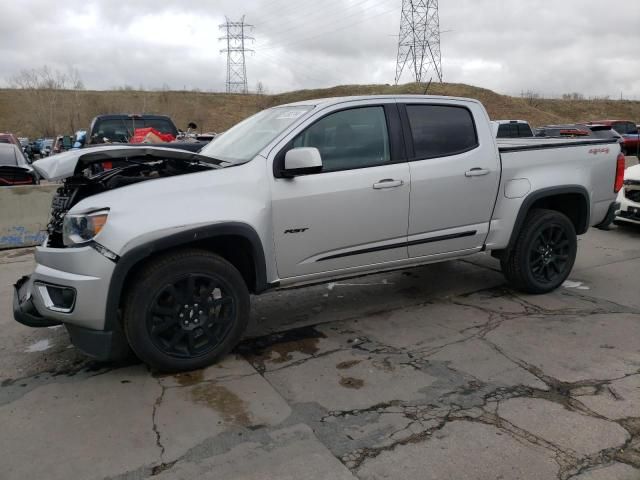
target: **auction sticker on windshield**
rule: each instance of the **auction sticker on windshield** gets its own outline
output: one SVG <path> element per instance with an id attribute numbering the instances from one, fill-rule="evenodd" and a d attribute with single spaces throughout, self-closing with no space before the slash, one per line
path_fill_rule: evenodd
<path id="1" fill-rule="evenodd" d="M 304 110 L 291 110 L 281 113 L 277 118 L 276 116 L 276 120 L 289 119 L 293 119 L 297 118 L 302 115 L 306 111 Z"/>

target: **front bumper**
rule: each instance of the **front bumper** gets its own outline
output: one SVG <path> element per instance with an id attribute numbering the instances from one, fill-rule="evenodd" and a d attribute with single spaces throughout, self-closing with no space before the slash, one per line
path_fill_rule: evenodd
<path id="1" fill-rule="evenodd" d="M 640 202 L 635 202 L 626 197 L 625 192 L 625 187 L 620 192 L 617 200 L 620 206 L 615 213 L 615 219 L 618 221 L 622 221 L 636 224 L 640 224 Z"/>
<path id="2" fill-rule="evenodd" d="M 13 307 L 13 311 L 15 320 L 24 325 L 31 327 L 49 327 L 62 324 L 59 321 L 46 318 L 40 315 L 34 305 L 31 293 L 30 277 L 26 276 L 20 279 L 14 286 Z"/>
<path id="3" fill-rule="evenodd" d="M 88 355 L 99 360 L 113 360 L 122 357 L 126 351 L 126 339 L 119 326 L 115 325 L 109 330 L 105 330 L 105 316 L 109 284 L 116 264 L 102 255 L 90 246 L 86 247 L 58 249 L 40 247 L 36 248 L 36 268 L 31 276 L 21 278 L 14 287 L 13 309 L 15 321 L 31 327 L 46 327 L 63 324 L 65 325 L 75 346 Z M 52 301 L 46 290 L 50 287 L 53 293 L 57 288 L 73 293 L 73 300 L 64 308 Z"/>

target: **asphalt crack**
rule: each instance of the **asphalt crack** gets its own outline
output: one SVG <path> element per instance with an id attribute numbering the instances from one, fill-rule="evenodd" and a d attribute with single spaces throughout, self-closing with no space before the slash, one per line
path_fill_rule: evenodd
<path id="1" fill-rule="evenodd" d="M 160 379 L 158 379 L 158 384 L 161 389 L 160 395 L 156 399 L 153 406 L 152 415 L 152 429 L 155 435 L 156 439 L 156 445 L 160 451 L 160 460 L 161 464 L 153 468 L 154 470 L 158 469 L 158 472 L 156 474 L 167 469 L 162 466 L 164 465 L 168 465 L 164 463 L 164 457 L 166 449 L 162 441 L 162 437 L 157 422 L 157 418 L 158 410 L 162 403 L 167 389 L 162 383 Z"/>

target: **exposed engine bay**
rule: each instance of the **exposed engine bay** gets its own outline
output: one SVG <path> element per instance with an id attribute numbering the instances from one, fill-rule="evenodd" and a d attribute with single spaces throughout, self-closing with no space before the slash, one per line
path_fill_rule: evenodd
<path id="1" fill-rule="evenodd" d="M 62 184 L 57 190 L 52 201 L 51 217 L 47 226 L 48 237 L 47 246 L 55 248 L 64 248 L 62 233 L 64 216 L 72 207 L 85 198 L 107 191 L 146 181 L 204 171 L 219 168 L 216 164 L 172 158 L 159 159 L 142 156 L 110 161 L 111 169 L 104 169 L 104 163 L 93 164 L 84 170 L 64 179 Z"/>

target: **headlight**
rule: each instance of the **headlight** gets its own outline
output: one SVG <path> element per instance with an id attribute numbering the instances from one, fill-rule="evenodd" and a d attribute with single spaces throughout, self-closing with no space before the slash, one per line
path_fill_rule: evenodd
<path id="1" fill-rule="evenodd" d="M 93 239 L 103 228 L 107 221 L 109 210 L 104 208 L 103 210 L 96 211 L 84 214 L 66 214 L 63 221 L 63 241 L 66 246 L 69 246 L 86 243 Z"/>

